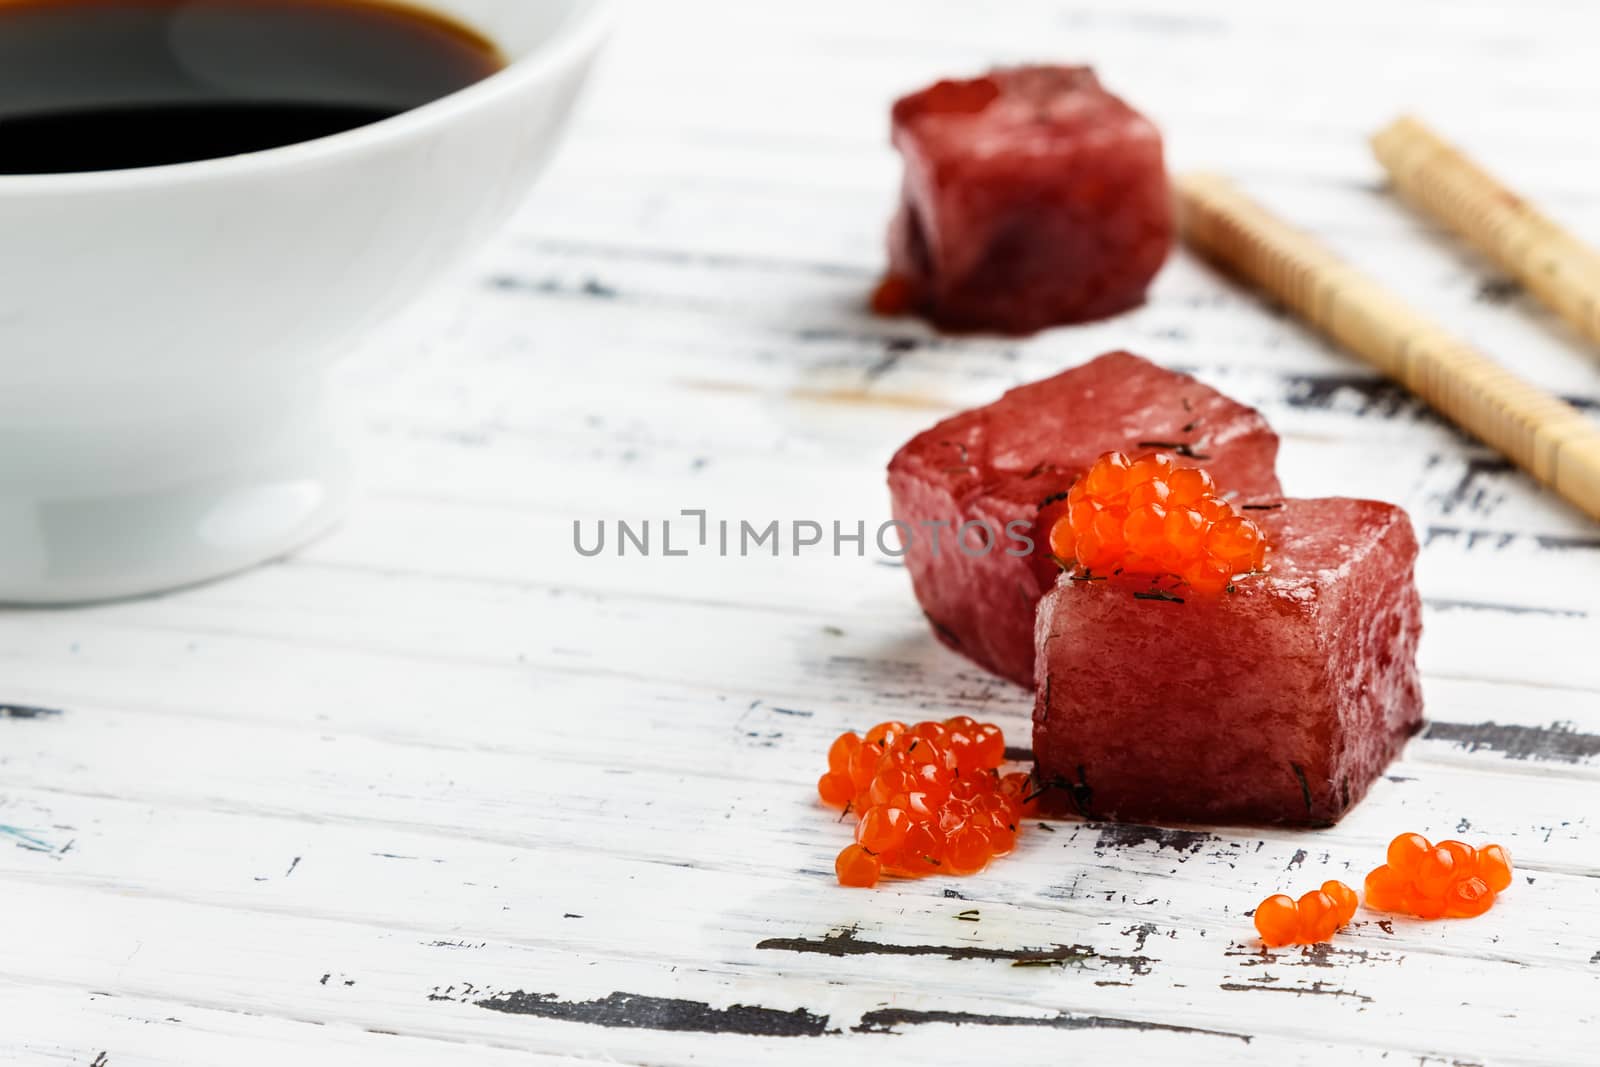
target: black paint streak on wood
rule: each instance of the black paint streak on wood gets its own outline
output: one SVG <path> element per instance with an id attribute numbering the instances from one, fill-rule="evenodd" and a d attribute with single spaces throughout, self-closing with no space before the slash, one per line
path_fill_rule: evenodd
<path id="1" fill-rule="evenodd" d="M 301 862 L 302 857 L 296 855 L 292 860 L 285 873 L 284 877 L 286 878 L 293 874 L 295 870 Z"/>
<path id="2" fill-rule="evenodd" d="M 1111 966 L 1127 967 L 1136 975 L 1148 974 L 1152 959 L 1141 955 L 1103 955 L 1091 946 L 1058 944 L 1047 947 L 999 948 L 976 945 L 904 945 L 858 939 L 856 928 L 848 927 L 832 931 L 820 938 L 769 938 L 756 943 L 757 950 L 772 950 L 840 957 L 861 955 L 876 956 L 935 956 L 953 960 L 986 960 L 1009 961 L 1018 966 L 1083 965 L 1095 960 Z"/>
<path id="3" fill-rule="evenodd" d="M 852 1031 L 859 1033 L 898 1034 L 900 1027 L 934 1024 L 962 1026 L 1033 1027 L 1066 1030 L 1111 1029 L 1164 1032 L 1219 1037 L 1250 1042 L 1250 1035 L 1112 1017 L 1059 1013 L 1053 1016 L 1031 1017 L 952 1011 L 921 1011 L 905 1009 L 880 1009 L 865 1013 Z"/>
<path id="4" fill-rule="evenodd" d="M 1500 752 L 1506 759 L 1553 761 L 1575 764 L 1600 755 L 1600 735 L 1577 732 L 1571 723 L 1558 722 L 1546 727 L 1503 725 L 1492 722 L 1469 724 L 1430 722 L 1424 728 L 1422 739 L 1449 742 L 1469 752 L 1484 750 Z"/>
<path id="5" fill-rule="evenodd" d="M 1462 475 L 1441 500 L 1441 511 L 1448 515 L 1460 510 L 1487 514 L 1500 499 L 1491 495 L 1491 488 L 1485 484 L 1486 479 L 1512 474 L 1517 469 L 1510 461 L 1498 456 L 1469 458 L 1466 462 Z"/>
<path id="6" fill-rule="evenodd" d="M 102 1049 L 88 1067 L 110 1067 L 110 1062 L 107 1051 Z"/>
<path id="7" fill-rule="evenodd" d="M 1034 759 L 1034 754 L 1031 747 L 1017 746 L 1006 746 L 1004 753 L 1005 759 L 1014 762 L 1026 762 Z"/>
<path id="8" fill-rule="evenodd" d="M 585 1001 L 564 1001 L 555 994 L 508 991 L 471 1002 L 480 1008 L 512 1015 L 522 1015 L 615 1028 L 775 1037 L 805 1037 L 827 1035 L 829 1018 L 800 1008 L 792 1011 L 738 1004 L 716 1009 L 705 1002 L 614 992 L 603 998 Z"/>
<path id="9" fill-rule="evenodd" d="M 62 710 L 32 706 L 8 704 L 0 704 L 0 719 L 33 720 L 37 719 L 57 717 L 63 714 Z"/>
<path id="10" fill-rule="evenodd" d="M 912 352 L 918 347 L 919 339 L 903 336 L 885 338 L 884 353 L 880 359 L 867 368 L 864 374 L 865 381 L 869 383 L 876 381 L 891 372 L 907 354 Z"/>
<path id="11" fill-rule="evenodd" d="M 1423 546 L 1427 547 L 1438 541 L 1465 541 L 1468 551 L 1486 543 L 1496 550 L 1506 548 L 1524 536 L 1511 531 L 1443 525 L 1431 525 L 1424 531 Z M 1542 550 L 1557 551 L 1600 551 L 1600 537 L 1546 534 L 1532 536 L 1533 543 Z"/>
<path id="12" fill-rule="evenodd" d="M 1506 604 L 1468 600 L 1425 597 L 1422 602 L 1433 610 L 1444 612 L 1459 610 L 1487 612 L 1521 616 L 1537 616 L 1580 619 L 1589 618 L 1589 612 L 1581 609 L 1557 608 Z"/>
<path id="13" fill-rule="evenodd" d="M 1099 826 L 1095 849 L 1122 848 L 1134 848 L 1147 844 L 1154 844 L 1158 850 L 1171 849 L 1185 855 L 1198 853 L 1206 844 L 1217 839 L 1214 835 L 1204 831 L 1173 829 L 1145 825 L 1120 823 Z"/>
<path id="14" fill-rule="evenodd" d="M 1158 932 L 1155 924 L 1146 922 L 1133 925 L 1121 931 L 1123 936 L 1133 936 L 1137 939 L 1134 948 L 1136 952 L 1142 951 L 1149 937 Z"/>
<path id="15" fill-rule="evenodd" d="M 1353 412 L 1357 417 L 1374 417 L 1390 419 L 1405 415 L 1416 417 L 1431 417 L 1420 401 L 1403 386 L 1389 379 L 1364 375 L 1307 375 L 1286 375 L 1284 403 L 1296 409 L 1324 411 L 1334 410 L 1341 395 L 1353 398 L 1355 405 Z"/>
<path id="16" fill-rule="evenodd" d="M 1276 951 L 1265 948 L 1237 949 L 1226 951 L 1225 956 L 1242 960 L 1245 967 L 1268 966 L 1292 966 L 1334 969 L 1344 969 L 1348 963 L 1367 964 L 1397 961 L 1396 957 L 1387 952 L 1342 948 L 1338 948 L 1327 941 L 1294 949 Z"/>
<path id="17" fill-rule="evenodd" d="M 1314 981 L 1310 986 L 1282 986 L 1252 982 L 1243 983 L 1225 982 L 1220 984 L 1219 988 L 1225 991 L 1263 991 L 1289 993 L 1299 996 L 1327 996 L 1357 999 L 1363 1003 L 1372 1003 L 1372 997 L 1352 991 L 1330 987 L 1324 981 Z"/>
<path id="18" fill-rule="evenodd" d="M 796 709 L 774 706 L 770 706 L 770 710 L 778 714 L 797 717 L 809 718 L 814 716 L 814 712 L 809 710 Z"/>
<path id="19" fill-rule="evenodd" d="M 504 292 L 519 293 L 532 293 L 557 296 L 573 296 L 610 301 L 619 299 L 622 295 L 617 289 L 593 277 L 588 277 L 576 286 L 560 278 L 550 277 L 534 279 L 507 274 L 499 274 L 488 278 L 488 287 Z"/>

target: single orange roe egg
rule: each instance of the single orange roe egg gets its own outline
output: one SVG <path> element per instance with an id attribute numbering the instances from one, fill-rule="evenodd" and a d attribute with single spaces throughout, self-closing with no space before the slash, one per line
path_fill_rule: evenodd
<path id="1" fill-rule="evenodd" d="M 1500 845 L 1490 845 L 1478 851 L 1478 874 L 1495 893 L 1502 892 L 1510 886 L 1513 876 L 1513 869 L 1509 853 Z"/>
<path id="2" fill-rule="evenodd" d="M 848 775 L 851 757 L 861 744 L 861 738 L 853 732 L 847 732 L 840 735 L 829 748 L 828 761 L 829 770 L 834 773 Z"/>
<path id="3" fill-rule="evenodd" d="M 910 817 L 903 809 L 881 806 L 877 806 L 867 810 L 861 819 L 856 831 L 856 841 L 869 851 L 879 854 L 890 852 L 900 847 L 905 840 L 910 826 Z"/>
<path id="4" fill-rule="evenodd" d="M 843 807 L 849 803 L 854 794 L 854 786 L 848 776 L 832 771 L 820 777 L 818 784 L 818 792 L 822 801 L 830 806 Z"/>
<path id="5" fill-rule="evenodd" d="M 871 887 L 877 883 L 881 875 L 881 865 L 877 857 L 859 844 L 852 844 L 843 849 L 836 859 L 835 867 L 838 880 L 841 885 L 853 887 Z"/>
<path id="6" fill-rule="evenodd" d="M 1068 492 L 1065 513 L 1054 504 L 1048 542 L 1056 559 L 1093 571 L 1120 571 L 1127 574 L 1176 575 L 1198 592 L 1215 593 L 1226 589 L 1235 575 L 1263 569 L 1267 547 L 1262 529 L 1219 497 L 1208 473 L 1192 468 L 1178 469 L 1170 455 L 1154 452 L 1131 460 L 1120 452 L 1104 454 Z"/>
<path id="7" fill-rule="evenodd" d="M 1283 894 L 1277 894 L 1264 899 L 1255 911 L 1254 923 L 1264 943 L 1270 947 L 1278 947 L 1294 943 L 1299 934 L 1299 915 L 1295 899 Z"/>
<path id="8" fill-rule="evenodd" d="M 1321 887 L 1321 891 L 1333 901 L 1339 921 L 1337 925 L 1342 926 L 1351 921 L 1359 905 L 1359 898 L 1354 889 L 1339 880 L 1328 880 Z"/>
<path id="9" fill-rule="evenodd" d="M 1495 894 L 1484 880 L 1476 876 L 1470 876 L 1454 884 L 1450 889 L 1446 907 L 1446 915 L 1453 917 L 1475 917 L 1488 911 L 1495 901 Z"/>
<path id="10" fill-rule="evenodd" d="M 1341 925 L 1335 903 L 1327 894 L 1318 889 L 1304 894 L 1297 902 L 1299 921 L 1299 931 L 1298 940 L 1308 944 L 1329 940 Z"/>
<path id="11" fill-rule="evenodd" d="M 1383 865 L 1370 872 L 1365 881 L 1366 901 L 1368 908 L 1379 911 L 1401 911 L 1408 890 L 1404 880 L 1391 866 Z"/>
<path id="12" fill-rule="evenodd" d="M 1422 859 L 1433 848 L 1428 839 L 1419 834 L 1405 833 L 1393 839 L 1387 849 L 1387 866 L 1400 877 L 1408 880 L 1414 876 Z"/>

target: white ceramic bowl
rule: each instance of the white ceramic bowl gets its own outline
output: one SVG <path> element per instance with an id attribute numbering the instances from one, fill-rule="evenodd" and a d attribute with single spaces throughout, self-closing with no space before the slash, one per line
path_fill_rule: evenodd
<path id="1" fill-rule="evenodd" d="M 554 148 L 605 30 L 603 0 L 425 0 L 486 33 L 512 59 L 507 69 L 458 93 L 391 119 L 321 140 L 217 160 L 133 170 L 0 178 L 0 602 L 64 603 L 143 594 L 216 577 L 283 554 L 327 529 L 343 509 L 347 479 L 322 396 L 327 367 L 361 331 L 397 309 L 483 242 L 512 211 Z"/>

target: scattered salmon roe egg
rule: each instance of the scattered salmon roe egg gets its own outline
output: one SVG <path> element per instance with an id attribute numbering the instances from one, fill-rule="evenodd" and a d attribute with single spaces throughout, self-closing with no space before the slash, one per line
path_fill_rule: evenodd
<path id="1" fill-rule="evenodd" d="M 1382 865 L 1369 873 L 1365 881 L 1366 901 L 1368 908 L 1379 911 L 1398 911 L 1402 909 L 1407 891 L 1406 881 L 1389 865 Z"/>
<path id="2" fill-rule="evenodd" d="M 1457 877 L 1457 867 L 1454 855 L 1445 849 L 1436 847 L 1423 855 L 1411 879 L 1414 892 L 1425 898 L 1442 897 Z"/>
<path id="3" fill-rule="evenodd" d="M 1297 903 L 1294 898 L 1280 893 L 1264 899 L 1255 911 L 1254 923 L 1264 943 L 1271 947 L 1279 947 L 1293 943 L 1298 936 L 1299 922 Z"/>
<path id="4" fill-rule="evenodd" d="M 1513 870 L 1509 853 L 1500 845 L 1489 845 L 1479 851 L 1478 873 L 1493 892 L 1498 893 L 1508 888 L 1512 882 Z"/>
<path id="5" fill-rule="evenodd" d="M 1227 588 L 1235 575 L 1263 569 L 1267 547 L 1262 529 L 1219 497 L 1210 474 L 1195 468 L 1178 469 L 1170 454 L 1150 453 L 1131 460 L 1121 452 L 1103 454 L 1068 493 L 1066 511 L 1053 510 L 1049 533 L 1050 552 L 1065 565 L 1075 564 L 1089 571 L 1119 570 L 1127 574 L 1176 575 L 1198 592 L 1215 593 Z"/>
<path id="6" fill-rule="evenodd" d="M 851 755 L 861 746 L 861 738 L 853 732 L 845 732 L 838 737 L 830 747 L 828 754 L 828 765 L 831 772 L 848 775 Z"/>
<path id="7" fill-rule="evenodd" d="M 1299 938 L 1303 943 L 1317 943 L 1330 939 L 1341 924 L 1334 901 L 1318 888 L 1305 894 L 1296 901 L 1300 925 Z"/>
<path id="8" fill-rule="evenodd" d="M 1022 814 L 1037 800 L 1029 773 L 1000 773 L 1005 761 L 1005 739 L 1000 727 L 962 715 L 941 722 L 879 723 L 861 737 L 849 732 L 835 740 L 828 751 L 828 770 L 817 783 L 822 800 L 855 813 L 855 843 L 839 854 L 835 870 L 842 885 L 873 885 L 886 873 L 900 877 L 919 877 L 934 873 L 971 874 L 1014 848 Z"/>
<path id="9" fill-rule="evenodd" d="M 906 838 L 910 823 L 909 815 L 902 809 L 876 805 L 865 812 L 856 828 L 856 842 L 872 852 L 880 854 L 890 852 L 900 847 Z"/>
<path id="10" fill-rule="evenodd" d="M 1387 864 L 1396 874 L 1405 879 L 1409 879 L 1415 874 L 1422 859 L 1431 849 L 1431 843 L 1420 834 L 1406 833 L 1398 836 L 1392 840 L 1387 850 Z"/>
<path id="11" fill-rule="evenodd" d="M 853 844 L 844 848 L 837 857 L 835 867 L 838 880 L 841 885 L 855 887 L 871 887 L 877 883 L 881 875 L 881 865 L 879 859 L 859 844 Z"/>
<path id="12" fill-rule="evenodd" d="M 1354 889 L 1337 879 L 1324 882 L 1321 889 L 1334 903 L 1341 927 L 1352 920 L 1359 904 L 1359 898 Z"/>
<path id="13" fill-rule="evenodd" d="M 1367 906 L 1376 910 L 1406 913 L 1423 919 L 1476 917 L 1490 910 L 1499 892 L 1510 886 L 1512 879 L 1511 859 L 1503 847 L 1491 844 L 1479 849 L 1461 841 L 1449 840 L 1434 844 L 1421 834 L 1405 833 L 1392 840 L 1387 851 L 1388 863 L 1373 870 L 1367 877 Z"/>
<path id="14" fill-rule="evenodd" d="M 818 792 L 821 799 L 826 804 L 837 807 L 843 807 L 850 802 L 854 794 L 854 786 L 848 776 L 835 772 L 829 772 L 820 778 L 818 784 Z"/>
<path id="15" fill-rule="evenodd" d="M 1338 880 L 1328 880 L 1318 889 L 1306 893 L 1297 900 L 1281 893 L 1267 898 L 1257 907 L 1254 918 L 1255 926 L 1263 941 L 1269 948 L 1292 944 L 1314 944 L 1330 940 L 1338 929 L 1350 921 L 1356 909 L 1357 897 L 1353 889 Z"/>
<path id="16" fill-rule="evenodd" d="M 981 827 L 969 822 L 950 834 L 945 848 L 944 867 L 950 873 L 961 875 L 976 873 L 985 867 L 992 855 L 989 835 Z"/>
<path id="17" fill-rule="evenodd" d="M 1454 884 L 1450 889 L 1445 913 L 1452 917 L 1475 917 L 1484 913 L 1493 905 L 1495 893 L 1481 877 L 1470 876 Z"/>

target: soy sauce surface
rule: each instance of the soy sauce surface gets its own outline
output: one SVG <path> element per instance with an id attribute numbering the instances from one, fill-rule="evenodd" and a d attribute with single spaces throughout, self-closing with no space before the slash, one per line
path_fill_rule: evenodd
<path id="1" fill-rule="evenodd" d="M 505 61 L 492 42 L 442 15 L 374 0 L 0 0 L 0 175 L 115 170 L 209 159 L 297 143 L 345 131 L 402 113 L 472 84 L 502 68 Z"/>

